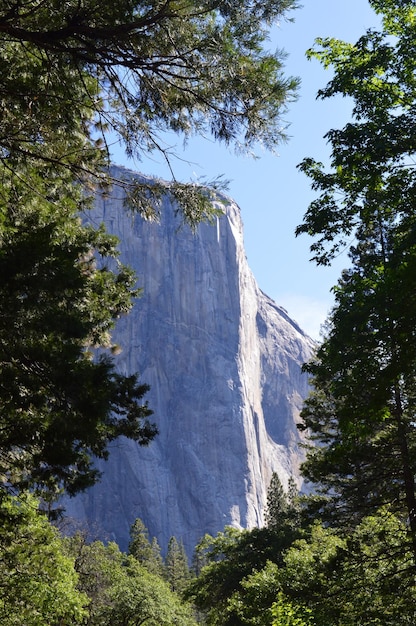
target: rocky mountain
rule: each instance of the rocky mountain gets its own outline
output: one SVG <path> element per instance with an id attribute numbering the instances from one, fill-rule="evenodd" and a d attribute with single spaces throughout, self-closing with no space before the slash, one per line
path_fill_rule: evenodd
<path id="1" fill-rule="evenodd" d="M 112 446 L 109 461 L 99 466 L 103 473 L 101 482 L 85 493 L 65 503 L 68 515 L 93 525 L 100 536 L 116 540 L 124 550 L 127 546 L 129 529 L 135 518 L 140 517 L 164 550 L 172 534 L 183 541 L 189 555 L 204 532 L 214 534 L 225 526 L 252 527 L 263 523 L 267 487 L 274 470 L 285 484 L 291 474 L 297 477 L 301 454 L 296 426 L 302 401 L 308 390 L 307 380 L 300 367 L 311 355 L 313 344 L 286 312 L 260 290 L 246 260 L 240 211 L 232 200 L 219 195 L 217 204 L 224 212 L 214 225 L 201 224 L 194 235 L 188 227 L 182 227 L 173 206 L 165 199 L 160 225 L 132 215 L 123 208 L 123 189 L 115 186 L 109 195 L 97 197 L 96 206 L 89 218 L 95 225 L 104 222 L 109 230 L 120 238 L 121 260 L 135 268 L 143 294 L 130 314 L 118 322 L 114 340 L 123 348 L 117 362 L 122 373 L 140 372 L 142 380 L 152 387 L 147 397 L 160 433 L 147 449 L 122 439 Z M 117 176 L 133 176 L 127 170 L 117 169 Z"/>

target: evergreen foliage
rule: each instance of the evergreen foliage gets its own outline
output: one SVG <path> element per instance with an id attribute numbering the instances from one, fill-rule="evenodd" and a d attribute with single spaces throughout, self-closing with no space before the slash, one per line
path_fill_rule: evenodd
<path id="1" fill-rule="evenodd" d="M 81 534 L 64 541 L 39 511 L 40 504 L 26 489 L 37 489 L 52 498 L 62 488 L 72 495 L 97 480 L 92 458 L 106 457 L 108 443 L 122 434 L 146 445 L 156 433 L 138 379 L 117 374 L 111 352 L 111 329 L 118 316 L 128 311 L 137 292 L 131 272 L 117 261 L 117 242 L 103 230 L 84 225 L 78 216 L 89 209 L 88 191 L 105 178 L 106 148 L 95 137 L 107 127 L 120 135 L 129 153 L 139 155 L 159 148 L 158 134 L 170 129 L 186 136 L 207 130 L 220 140 L 250 150 L 258 140 L 271 148 L 282 138 L 278 117 L 296 82 L 281 78 L 281 59 L 262 50 L 267 25 L 295 4 L 290 0 L 275 2 L 129 2 L 107 3 L 6 0 L 0 10 L 1 79 L 0 200 L 0 471 L 3 483 L 0 504 L 0 622 L 6 626 L 46 626 L 66 624 L 94 626 L 193 626 L 196 622 L 184 595 L 195 603 L 199 622 L 217 626 L 413 626 L 416 601 L 415 391 L 416 231 L 414 204 L 416 11 L 415 1 L 371 0 L 371 4 L 383 17 L 383 32 L 368 31 L 355 45 L 329 39 L 318 42 L 319 49 L 309 53 L 334 69 L 334 77 L 320 95 L 324 98 L 341 93 L 354 99 L 354 118 L 345 128 L 327 133 L 332 147 L 332 172 L 310 158 L 301 163 L 321 197 L 311 204 L 298 231 L 318 238 L 311 248 L 317 263 L 326 264 L 347 245 L 351 263 L 335 289 L 336 300 L 323 342 L 308 370 L 316 387 L 301 414 L 314 442 L 302 471 L 319 488 L 319 494 L 308 499 L 309 515 L 319 517 L 306 527 L 294 485 L 285 493 L 276 474 L 272 478 L 268 494 L 267 528 L 240 531 L 229 527 L 215 537 L 205 536 L 197 547 L 192 581 L 182 543 L 171 537 L 164 567 L 156 539 L 151 540 L 140 518 L 132 526 L 128 556 L 114 544 L 87 543 Z M 200 190 L 177 183 L 170 188 L 190 222 L 207 217 Z M 162 188 L 133 188 L 130 202 L 147 215 L 154 215 Z"/>
<path id="2" fill-rule="evenodd" d="M 35 195 L 12 174 L 0 198 L 2 210 L 0 257 L 0 467 L 4 489 L 19 490 L 32 486 L 53 493 L 63 487 L 71 494 L 93 483 L 98 475 L 92 464 L 92 457 L 106 457 L 107 443 L 123 434 L 146 445 L 157 431 L 148 419 L 152 412 L 141 401 L 148 388 L 138 383 L 136 377 L 125 377 L 116 372 L 110 351 L 92 359 L 94 347 L 110 345 L 110 332 L 115 319 L 130 309 L 134 282 L 132 272 L 121 264 L 110 270 L 109 262 L 117 258 L 116 241 L 101 229 L 96 230 L 82 225 L 74 209 L 82 204 L 75 189 L 73 198 L 66 196 L 65 181 L 61 178 L 63 188 L 55 188 L 53 200 Z M 50 182 L 42 186 L 47 195 Z"/>
<path id="3" fill-rule="evenodd" d="M 115 543 L 104 545 L 100 540 L 89 544 L 81 533 L 69 538 L 62 538 L 57 530 L 39 509 L 39 501 L 31 495 L 25 494 L 18 497 L 3 498 L 0 503 L 0 573 L 2 581 L 0 587 L 0 621 L 3 626 L 62 626 L 67 624 L 73 626 L 133 626 L 144 623 L 154 626 L 196 626 L 191 607 L 172 591 L 168 582 L 130 555 L 123 554 Z"/>
<path id="4" fill-rule="evenodd" d="M 289 479 L 287 492 L 284 491 L 282 484 L 277 473 L 273 472 L 267 494 L 267 505 L 265 515 L 266 526 L 275 533 L 282 534 L 288 541 L 290 533 L 295 535 L 300 524 L 300 501 L 296 485 L 292 477 Z"/>
<path id="5" fill-rule="evenodd" d="M 161 549 L 156 537 L 153 537 L 151 543 L 152 554 L 151 559 L 147 564 L 147 568 L 151 573 L 163 578 L 165 574 L 164 562 L 161 553 Z"/>
<path id="6" fill-rule="evenodd" d="M 141 519 L 137 518 L 130 529 L 130 540 L 128 548 L 128 553 L 132 556 L 139 562 L 144 565 L 152 558 L 152 548 L 149 540 L 148 531 Z"/>
<path id="7" fill-rule="evenodd" d="M 9 132 L 3 139 L 4 149 L 26 155 L 36 151 L 34 145 L 25 147 L 22 137 L 42 138 L 51 126 L 65 126 L 66 132 L 78 125 L 81 101 L 98 128 L 109 126 L 120 135 L 129 151 L 141 153 L 159 148 L 156 132 L 169 129 L 186 135 L 208 131 L 218 139 L 250 148 L 259 142 L 273 148 L 282 136 L 279 114 L 287 98 L 292 96 L 296 81 L 282 78 L 280 55 L 266 52 L 262 45 L 267 36 L 267 28 L 294 6 L 293 0 L 244 1 L 240 2 L 156 0 L 137 2 L 122 0 L 116 4 L 69 0 L 65 5 L 52 0 L 40 3 L 20 0 L 6 0 L 0 13 L 0 30 L 3 47 L 11 53 L 3 58 L 2 74 L 5 82 L 3 93 L 6 112 L 15 115 L 10 104 L 18 105 L 21 121 L 18 134 L 12 126 L 14 117 L 7 118 Z"/>
<path id="8" fill-rule="evenodd" d="M 273 472 L 267 493 L 267 506 L 265 516 L 266 526 L 269 528 L 278 527 L 287 509 L 287 498 L 278 474 Z"/>
<path id="9" fill-rule="evenodd" d="M 107 141 L 120 141 L 128 153 L 139 160 L 155 151 L 162 152 L 170 166 L 172 152 L 164 147 L 163 133 L 173 131 L 185 139 L 197 133 L 207 135 L 245 152 L 259 144 L 273 150 L 285 137 L 281 114 L 296 92 L 298 80 L 282 75 L 282 52 L 268 53 L 264 45 L 269 27 L 295 6 L 295 0 L 270 0 L 263 2 L 153 0 L 146 2 L 118 1 L 116 7 L 110 2 L 98 3 L 94 0 L 70 0 L 63 5 L 55 0 L 44 1 L 6 0 L 0 10 L 0 30 L 3 120 L 1 129 L 0 150 L 13 169 L 19 163 L 40 168 L 49 164 L 57 172 L 68 167 L 75 179 L 101 181 L 105 176 L 102 166 L 108 158 Z M 168 188 L 161 184 L 132 191 L 132 203 L 148 215 L 157 213 L 161 191 L 170 191 L 180 207 L 187 207 L 186 217 L 193 225 L 212 211 L 200 187 L 175 182 Z"/>
<path id="10" fill-rule="evenodd" d="M 128 549 L 128 553 L 132 556 L 144 567 L 153 574 L 163 577 L 165 573 L 163 561 L 161 554 L 160 547 L 155 537 L 152 538 L 152 541 L 149 540 L 148 531 L 141 519 L 137 517 L 130 530 L 130 541 Z"/>
<path id="11" fill-rule="evenodd" d="M 173 536 L 169 540 L 165 562 L 165 577 L 169 584 L 172 591 L 181 595 L 184 591 L 190 578 L 190 571 L 187 556 L 182 542 L 180 542 Z"/>
<path id="12" fill-rule="evenodd" d="M 182 602 L 177 594 L 173 593 L 167 583 L 160 577 L 150 572 L 133 557 L 122 553 L 116 544 L 111 543 L 106 546 L 99 540 L 88 545 L 81 534 L 68 540 L 68 549 L 76 558 L 75 562 L 80 582 L 79 587 L 90 599 L 88 626 L 134 626 L 143 623 L 153 626 L 195 626 L 190 607 Z"/>
<path id="13" fill-rule="evenodd" d="M 194 619 L 165 581 L 150 571 L 161 566 L 157 542 L 139 544 L 139 528 L 131 548 L 146 565 L 146 569 L 132 556 L 123 556 L 115 545 L 87 544 L 79 537 L 67 541 L 71 558 L 62 553 L 62 541 L 37 511 L 38 503 L 25 497 L 27 488 L 40 492 L 49 504 L 63 490 L 72 495 L 96 482 L 95 457 L 107 458 L 109 443 L 121 434 L 143 445 L 151 441 L 157 429 L 149 420 L 151 412 L 142 399 L 148 388 L 134 376 L 126 377 L 116 372 L 110 333 L 118 317 L 128 312 L 139 293 L 132 272 L 117 261 L 117 241 L 102 229 L 87 225 L 92 194 L 114 182 L 128 187 L 125 181 L 113 181 L 108 172 L 108 141 L 120 140 L 129 154 L 138 157 L 161 150 L 170 165 L 172 154 L 162 148 L 164 131 L 173 131 L 185 138 L 201 132 L 245 152 L 260 144 L 271 150 L 285 137 L 280 115 L 296 92 L 297 80 L 282 76 L 282 55 L 264 50 L 268 27 L 296 4 L 291 0 L 261 2 L 199 2 L 168 0 L 101 2 L 94 0 L 5 0 L 0 6 L 0 101 L 2 113 L 0 124 L 0 458 L 2 525 L 0 536 L 2 579 L 0 603 L 2 622 L 8 626 L 42 626 L 67 623 L 106 624 L 192 625 Z M 157 217 L 163 193 L 169 192 L 191 226 L 213 213 L 208 189 L 176 182 L 130 185 L 129 206 L 150 218 Z M 166 563 L 171 586 L 180 588 L 186 575 L 184 548 L 172 542 Z M 21 500 L 10 499 L 9 493 L 21 494 Z"/>
<path id="14" fill-rule="evenodd" d="M 120 140 L 129 154 L 139 157 L 161 149 L 163 132 L 172 130 L 186 138 L 197 132 L 211 133 L 215 139 L 250 151 L 257 142 L 272 149 L 282 138 L 280 114 L 295 92 L 297 80 L 283 77 L 281 55 L 266 52 L 263 46 L 269 26 L 294 6 L 293 0 L 258 2 L 199 2 L 168 0 L 101 2 L 94 0 L 4 0 L 0 7 L 0 261 L 0 465 L 3 491 L 14 493 L 33 487 L 50 500 L 63 489 L 72 495 L 94 483 L 98 475 L 94 467 L 94 457 L 106 458 L 110 441 L 122 435 L 146 445 L 157 432 L 149 420 L 150 411 L 142 399 L 147 389 L 136 376 L 126 377 L 116 372 L 110 337 L 116 319 L 128 311 L 138 293 L 132 273 L 117 261 L 116 241 L 103 230 L 81 224 L 78 217 L 87 213 L 93 192 L 113 182 L 108 172 L 108 141 Z M 170 192 L 191 226 L 212 212 L 208 190 L 174 181 L 169 187 L 155 181 L 153 185 L 131 185 L 129 206 L 154 218 L 160 207 L 162 193 Z"/>

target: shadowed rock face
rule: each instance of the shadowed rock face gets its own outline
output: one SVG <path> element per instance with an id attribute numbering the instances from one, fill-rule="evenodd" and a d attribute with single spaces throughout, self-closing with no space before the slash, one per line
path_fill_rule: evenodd
<path id="1" fill-rule="evenodd" d="M 102 481 L 86 493 L 66 502 L 67 515 L 94 524 L 101 536 L 116 540 L 124 550 L 127 546 L 129 529 L 136 517 L 140 517 L 164 550 L 172 534 L 183 541 L 189 555 L 204 533 L 214 534 L 227 525 L 250 527 L 262 524 L 267 488 L 273 471 L 277 471 L 285 484 L 290 473 L 297 477 L 301 454 L 296 426 L 302 401 L 308 392 L 306 376 L 301 373 L 301 365 L 312 356 L 313 343 L 288 316 L 286 312 L 259 289 L 246 261 L 239 208 L 229 198 L 220 198 L 225 214 L 212 225 L 200 225 L 195 235 L 186 227 L 180 228 L 171 205 L 164 203 L 161 224 L 150 223 L 137 216 L 133 217 L 123 210 L 123 191 L 115 187 L 109 197 L 99 197 L 89 219 L 95 224 L 104 221 L 109 231 L 120 237 L 121 260 L 136 270 L 143 294 L 130 314 L 119 321 L 114 339 L 123 349 L 117 360 L 122 373 L 140 372 L 142 381 L 152 386 L 147 397 L 160 433 L 147 449 L 122 439 L 112 446 L 109 461 L 99 466 L 103 473 Z M 118 175 L 131 175 L 125 170 L 117 170 Z"/>

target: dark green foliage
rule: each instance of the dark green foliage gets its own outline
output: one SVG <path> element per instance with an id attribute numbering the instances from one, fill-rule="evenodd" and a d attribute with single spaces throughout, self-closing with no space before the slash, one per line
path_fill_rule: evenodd
<path id="1" fill-rule="evenodd" d="M 143 3 L 121 0 L 117 3 L 70 0 L 63 5 L 52 0 L 40 3 L 18 0 L 3 3 L 0 13 L 0 42 L 3 52 L 0 68 L 3 77 L 2 108 L 4 115 L 0 146 L 7 158 L 12 154 L 18 159 L 44 159 L 55 166 L 66 165 L 80 178 L 91 172 L 96 179 L 102 176 L 96 169 L 97 144 L 91 140 L 92 131 L 104 138 L 109 129 L 123 142 L 128 153 L 141 157 L 156 150 L 162 151 L 169 162 L 172 155 L 168 149 L 164 150 L 162 134 L 169 130 L 187 137 L 196 133 L 210 134 L 216 139 L 246 152 L 258 143 L 272 150 L 284 137 L 280 116 L 288 101 L 294 98 L 298 80 L 282 76 L 282 54 L 266 52 L 263 46 L 270 26 L 296 5 L 295 0 L 270 0 L 262 3 L 249 0 L 242 2 L 155 0 Z M 76 138 L 77 150 L 50 149 L 51 133 Z"/>
<path id="2" fill-rule="evenodd" d="M 300 534 L 300 513 L 297 490 L 292 480 L 289 481 L 289 491 L 285 493 L 277 474 L 273 474 L 268 492 L 266 519 L 267 527 L 243 531 L 228 527 L 214 538 L 206 534 L 196 548 L 194 559 L 196 579 L 190 582 L 185 596 L 192 599 L 197 609 L 206 615 L 207 623 L 224 626 L 238 624 L 252 624 L 265 625 L 271 623 L 271 607 L 276 598 L 278 587 L 276 573 L 283 564 L 283 556 L 285 551 Z"/>
<path id="3" fill-rule="evenodd" d="M 94 347 L 109 345 L 110 332 L 116 318 L 131 307 L 134 277 L 129 269 L 119 264 L 111 270 L 107 264 L 117 258 L 116 241 L 102 229 L 94 230 L 81 224 L 72 206 L 82 206 L 75 190 L 69 198 L 65 193 L 65 180 L 61 178 L 62 190 L 56 190 L 53 203 L 33 194 L 12 174 L 0 199 L 3 210 L 0 252 L 0 462 L 1 472 L 12 490 L 33 487 L 53 492 L 63 486 L 70 495 L 93 483 L 97 474 L 92 463 L 93 456 L 105 458 L 108 443 L 122 434 L 146 445 L 157 431 L 148 420 L 151 412 L 141 400 L 148 388 L 138 383 L 136 376 L 126 377 L 116 373 L 110 352 L 93 358 Z"/>
<path id="4" fill-rule="evenodd" d="M 152 552 L 151 557 L 146 566 L 149 572 L 163 578 L 165 575 L 165 571 L 163 559 L 161 553 L 161 549 L 157 540 L 156 537 L 153 537 L 151 543 L 151 548 Z"/>
<path id="5" fill-rule="evenodd" d="M 289 480 L 287 494 L 284 490 L 277 473 L 273 473 L 267 493 L 267 505 L 265 517 L 266 525 L 268 529 L 281 536 L 283 541 L 289 542 L 291 535 L 296 536 L 301 522 L 300 517 L 300 503 L 297 488 L 293 478 Z"/>
<path id="6" fill-rule="evenodd" d="M 327 133 L 332 147 L 332 170 L 327 174 L 321 164 L 307 158 L 301 166 L 321 195 L 312 203 L 298 232 L 318 237 L 311 250 L 317 263 L 327 264 L 346 246 L 352 263 L 335 288 L 336 303 L 328 321 L 326 337 L 306 370 L 312 375 L 315 390 L 306 403 L 302 415 L 313 442 L 303 468 L 305 476 L 315 483 L 319 493 L 309 499 L 309 515 L 325 515 L 325 524 L 317 520 L 293 542 L 293 535 L 281 550 L 271 554 L 271 535 L 265 538 L 265 551 L 259 550 L 251 530 L 241 533 L 233 529 L 201 543 L 207 562 L 188 591 L 198 607 L 205 611 L 207 624 L 229 625 L 318 626 L 399 626 L 414 624 L 416 540 L 415 464 L 416 454 L 415 419 L 416 322 L 415 189 L 415 45 L 416 3 L 381 1 L 370 2 L 383 16 L 383 33 L 369 32 L 354 45 L 332 40 L 320 41 L 321 50 L 315 53 L 326 66 L 333 66 L 334 78 L 320 94 L 323 98 L 338 94 L 351 96 L 354 103 L 354 119 L 341 130 Z M 288 499 L 275 476 L 269 491 L 268 531 L 287 521 Z M 243 549 L 250 543 L 251 554 Z"/>
<path id="7" fill-rule="evenodd" d="M 373 2 L 384 18 L 384 32 L 368 32 L 355 45 L 333 40 L 319 41 L 320 50 L 312 53 L 334 69 L 334 77 L 319 96 L 348 95 L 354 100 L 354 118 L 342 129 L 327 133 L 332 149 L 331 172 L 309 158 L 300 167 L 311 177 L 313 188 L 322 195 L 310 206 L 298 231 L 317 237 L 312 249 L 315 261 L 326 265 L 346 246 L 351 262 L 335 289 L 336 302 L 327 325 L 327 334 L 313 361 L 306 366 L 315 387 L 301 414 L 313 443 L 303 468 L 304 475 L 315 483 L 319 493 L 309 499 L 309 516 L 324 516 L 325 524 L 316 521 L 297 538 L 276 529 L 290 523 L 288 499 L 274 476 L 269 493 L 268 534 L 261 550 L 254 531 L 230 531 L 205 541 L 207 563 L 189 589 L 197 606 L 205 611 L 208 624 L 229 625 L 354 626 L 358 624 L 392 626 L 413 624 L 415 603 L 416 509 L 414 477 L 416 473 L 415 399 L 416 341 L 415 168 L 415 45 L 416 3 Z M 279 549 L 271 550 L 277 536 Z M 286 535 L 288 543 L 279 543 Z"/>
<path id="8" fill-rule="evenodd" d="M 178 542 L 175 537 L 171 537 L 168 544 L 167 552 L 165 562 L 165 577 L 169 584 L 172 591 L 181 595 L 184 591 L 190 578 L 190 571 L 187 556 L 182 542 Z"/>
<path id="9" fill-rule="evenodd" d="M 331 172 L 325 173 L 322 166 L 309 158 L 300 166 L 312 179 L 313 188 L 322 194 L 308 209 L 304 223 L 298 230 L 319 237 L 312 249 L 317 263 L 327 263 L 347 244 L 352 267 L 344 272 L 335 290 L 336 304 L 330 316 L 325 339 L 314 360 L 306 369 L 312 374 L 315 391 L 306 403 L 303 412 L 304 426 L 320 445 L 311 451 L 303 470 L 307 478 L 318 484 L 326 498 L 322 503 L 334 520 L 352 526 L 385 503 L 409 519 L 409 537 L 416 560 L 416 499 L 414 479 L 416 471 L 415 391 L 416 347 L 415 282 L 416 257 L 415 184 L 414 156 L 416 152 L 415 134 L 416 70 L 414 50 L 416 6 L 411 2 L 398 5 L 387 1 L 383 10 L 380 2 L 374 5 L 384 16 L 384 32 L 367 32 L 355 45 L 332 40 L 319 41 L 321 49 L 314 53 L 323 63 L 334 67 L 334 78 L 319 94 L 324 98 L 339 94 L 351 96 L 354 103 L 354 119 L 341 130 L 331 130 L 327 135 L 332 147 Z"/>
<path id="10" fill-rule="evenodd" d="M 62 488 L 72 495 L 97 480 L 93 457 L 106 458 L 108 443 L 121 434 L 146 445 L 157 431 L 148 420 L 151 412 L 142 400 L 147 386 L 116 372 L 110 333 L 116 320 L 130 309 L 132 298 L 138 295 L 133 274 L 117 260 L 116 241 L 103 230 L 83 226 L 78 215 L 87 215 L 90 193 L 108 184 L 106 134 L 109 130 L 124 143 L 128 153 L 140 157 L 160 148 L 164 131 L 173 131 L 186 138 L 201 132 L 243 151 L 251 151 L 259 143 L 272 150 L 285 137 L 280 116 L 295 93 L 297 81 L 282 75 L 282 55 L 264 51 L 267 28 L 294 6 L 294 0 L 205 2 L 176 1 L 120 2 L 4 0 L 0 9 L 1 82 L 0 169 L 0 464 L 3 492 L 36 488 L 50 499 Z M 80 536 L 68 541 L 71 559 L 62 553 L 62 542 L 37 512 L 38 504 L 24 496 L 20 504 L 3 494 L 1 546 L 1 622 L 8 626 L 45 626 L 82 621 L 89 626 L 123 625 L 186 626 L 194 623 L 189 609 L 171 589 L 182 592 L 190 577 L 183 546 L 172 537 L 166 558 L 165 581 L 160 579 L 161 556 L 155 539 L 150 545 L 145 528 L 137 521 L 132 530 L 131 556 L 122 555 L 116 546 L 96 542 L 88 547 Z M 231 530 L 202 542 L 199 557 L 206 565 L 189 593 L 207 613 L 210 623 L 235 624 L 310 624 L 309 616 L 302 604 L 281 592 L 285 552 L 298 531 L 297 498 L 277 493 L 276 509 L 270 499 L 269 528 L 235 533 Z M 168 191 L 191 227 L 212 215 L 209 190 L 175 181 L 168 187 L 162 184 L 128 186 L 130 207 L 152 218 L 156 217 L 164 193 Z M 410 594 L 399 584 L 405 618 Z M 411 268 L 402 274 L 402 286 L 411 286 Z M 411 116 L 399 119 L 403 127 L 411 130 Z M 371 130 L 358 139 L 371 144 Z M 398 182 L 396 197 L 403 191 L 404 176 Z M 358 620 L 363 616 L 355 607 L 352 613 Z M 162 149 L 169 163 L 173 156 Z"/>
<path id="11" fill-rule="evenodd" d="M 236 621 L 239 609 L 246 601 L 246 594 L 250 595 L 252 591 L 252 584 L 258 585 L 250 578 L 271 564 L 277 566 L 283 563 L 284 550 L 288 548 L 299 532 L 293 530 L 291 512 L 288 518 L 282 517 L 282 526 L 278 528 L 257 528 L 242 531 L 229 527 L 215 537 L 206 535 L 197 546 L 196 551 L 201 568 L 198 577 L 190 583 L 186 592 L 186 597 L 190 598 L 198 609 L 207 615 L 207 623 L 225 626 L 241 623 Z M 270 606 L 270 588 L 266 589 L 252 611 L 257 617 Z"/>
<path id="12" fill-rule="evenodd" d="M 116 319 L 129 310 L 137 293 L 132 273 L 117 262 L 116 241 L 102 230 L 81 226 L 78 215 L 88 212 L 89 195 L 113 182 L 108 171 L 107 137 L 120 139 L 128 153 L 140 157 L 162 148 L 159 135 L 171 130 L 186 137 L 198 132 L 209 132 L 218 140 L 249 150 L 258 142 L 272 149 L 282 138 L 280 115 L 287 101 L 293 97 L 297 80 L 282 77 L 281 56 L 263 50 L 268 27 L 295 3 L 291 0 L 257 2 L 121 1 L 4 0 L 0 7 L 0 360 L 0 470 L 5 491 L 34 487 L 50 497 L 64 488 L 72 495 L 96 481 L 93 457 L 106 457 L 108 443 L 122 434 L 146 445 L 157 431 L 148 420 L 150 412 L 142 398 L 147 389 L 135 376 L 125 377 L 115 371 L 110 335 Z M 169 186 L 156 182 L 150 187 L 117 182 L 129 188 L 130 206 L 154 217 L 164 193 L 169 192 L 191 226 L 212 214 L 209 190 L 176 182 Z"/>
<path id="13" fill-rule="evenodd" d="M 144 567 L 150 572 L 159 576 L 163 577 L 165 573 L 163 561 L 157 539 L 154 537 L 150 543 L 147 529 L 141 519 L 137 518 L 132 526 L 130 530 L 130 540 L 128 552 L 133 557 Z"/>
<path id="14" fill-rule="evenodd" d="M 272 476 L 267 493 L 267 505 L 265 517 L 267 527 L 272 528 L 278 526 L 281 522 L 281 520 L 287 508 L 287 498 L 280 480 L 277 473 L 273 473 Z"/>
<path id="15" fill-rule="evenodd" d="M 136 559 L 140 564 L 144 565 L 151 559 L 152 553 L 152 549 L 148 535 L 148 531 L 141 519 L 137 518 L 130 529 L 130 540 L 128 548 L 128 553 Z"/>
<path id="16" fill-rule="evenodd" d="M 272 622 L 272 608 L 278 596 L 278 592 L 280 588 L 279 575 L 279 567 L 274 563 L 267 561 L 265 565 L 254 570 L 242 580 L 238 590 L 228 599 L 226 611 L 226 624 L 252 624 L 258 626 L 269 626 Z"/>
<path id="17" fill-rule="evenodd" d="M 315 522 L 305 539 L 296 541 L 285 555 L 285 567 L 281 571 L 279 578 L 283 592 L 291 601 L 311 608 L 315 624 L 329 626 L 354 626 L 358 624 L 392 626 L 413 624 L 414 618 L 415 587 L 412 578 L 412 559 L 411 552 L 404 553 L 402 549 L 407 531 L 404 523 L 385 508 L 364 519 L 349 535 L 344 536 Z"/>
<path id="18" fill-rule="evenodd" d="M 202 569 L 199 577 L 190 584 L 189 593 L 204 616 L 203 623 L 222 626 L 354 626 L 361 623 L 370 626 L 410 626 L 414 621 L 415 590 L 411 550 L 405 550 L 407 531 L 405 522 L 385 507 L 366 517 L 348 534 L 316 521 L 282 551 L 278 563 L 260 558 L 250 571 L 240 576 L 249 559 L 240 549 L 241 560 L 224 558 L 217 554 L 218 562 L 213 559 Z M 223 546 L 225 554 L 230 555 L 231 536 L 237 554 L 240 531 L 228 529 L 228 542 L 224 534 L 211 539 L 211 545 L 216 548 Z"/>

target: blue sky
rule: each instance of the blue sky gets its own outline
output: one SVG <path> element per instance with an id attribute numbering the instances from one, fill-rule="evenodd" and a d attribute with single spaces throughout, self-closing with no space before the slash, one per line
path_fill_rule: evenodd
<path id="1" fill-rule="evenodd" d="M 350 116 L 351 104 L 346 98 L 316 101 L 316 92 L 328 82 L 331 73 L 324 70 L 317 61 L 308 61 L 304 53 L 313 43 L 316 37 L 334 37 L 353 42 L 369 27 L 377 26 L 378 19 L 366 0 L 303 0 L 304 7 L 292 12 L 294 23 L 282 22 L 279 29 L 274 29 L 269 45 L 269 49 L 283 48 L 288 54 L 285 64 L 287 73 L 302 78 L 299 99 L 291 105 L 284 117 L 289 125 L 289 142 L 280 147 L 278 157 L 258 151 L 258 160 L 235 155 L 229 150 L 206 139 L 194 139 L 183 152 L 179 139 L 172 138 L 178 143 L 177 152 L 181 158 L 172 162 L 176 177 L 184 181 L 199 178 L 211 179 L 222 173 L 230 182 L 229 193 L 240 206 L 244 224 L 244 236 L 248 262 L 261 289 L 286 309 L 307 333 L 318 340 L 319 330 L 333 301 L 330 289 L 336 282 L 342 268 L 348 264 L 348 258 L 339 257 L 332 268 L 319 268 L 309 261 L 309 246 L 311 242 L 305 235 L 295 239 L 294 232 L 314 195 L 310 188 L 308 179 L 295 168 L 305 156 L 326 162 L 330 151 L 323 136 L 329 129 L 343 126 Z M 140 171 L 170 179 L 169 174 L 161 159 L 137 163 L 124 160 L 118 150 L 113 159 Z"/>

